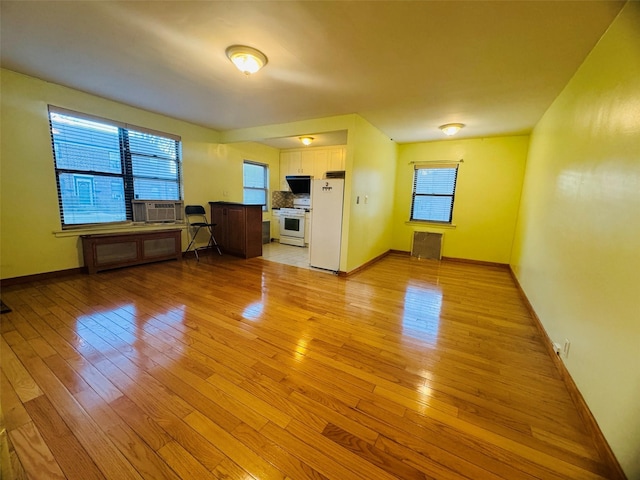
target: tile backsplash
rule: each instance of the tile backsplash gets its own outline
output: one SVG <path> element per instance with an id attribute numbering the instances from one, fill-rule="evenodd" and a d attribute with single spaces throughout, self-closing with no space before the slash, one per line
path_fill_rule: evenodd
<path id="1" fill-rule="evenodd" d="M 307 194 L 294 194 L 288 191 L 272 191 L 272 208 L 278 209 L 281 208 L 294 208 L 294 200 L 299 199 L 309 199 L 311 195 Z"/>
<path id="2" fill-rule="evenodd" d="M 272 208 L 293 208 L 293 203 L 294 195 L 292 192 L 282 191 L 272 191 Z"/>

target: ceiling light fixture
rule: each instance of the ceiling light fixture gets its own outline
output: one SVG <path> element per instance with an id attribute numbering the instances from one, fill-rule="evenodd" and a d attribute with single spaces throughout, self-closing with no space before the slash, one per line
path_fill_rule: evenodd
<path id="1" fill-rule="evenodd" d="M 264 54 L 258 50 L 251 47 L 239 45 L 231 45 L 226 50 L 226 54 L 230 61 L 242 72 L 246 75 L 254 74 L 267 64 L 268 60 Z"/>
<path id="2" fill-rule="evenodd" d="M 299 137 L 301 142 L 306 146 L 310 145 L 313 141 L 314 139 L 315 138 L 306 136 L 307 137 Z"/>
<path id="3" fill-rule="evenodd" d="M 454 135 L 460 131 L 465 125 L 460 123 L 452 123 L 448 124 L 442 125 L 438 128 L 445 134 L 448 136 L 450 136 Z"/>

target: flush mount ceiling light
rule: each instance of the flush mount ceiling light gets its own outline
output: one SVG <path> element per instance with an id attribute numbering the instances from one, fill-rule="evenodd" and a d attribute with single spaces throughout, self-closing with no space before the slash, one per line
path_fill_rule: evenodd
<path id="1" fill-rule="evenodd" d="M 452 123 L 448 124 L 442 125 L 438 128 L 441 130 L 448 136 L 450 136 L 454 135 L 460 131 L 465 125 L 460 123 Z"/>
<path id="2" fill-rule="evenodd" d="M 258 50 L 251 47 L 239 45 L 231 45 L 226 50 L 226 55 L 235 66 L 242 72 L 247 75 L 255 73 L 268 63 L 268 59 L 264 54 Z"/>
<path id="3" fill-rule="evenodd" d="M 304 137 L 299 137 L 301 142 L 306 146 L 310 145 L 313 141 L 314 139 L 315 138 L 306 136 Z"/>

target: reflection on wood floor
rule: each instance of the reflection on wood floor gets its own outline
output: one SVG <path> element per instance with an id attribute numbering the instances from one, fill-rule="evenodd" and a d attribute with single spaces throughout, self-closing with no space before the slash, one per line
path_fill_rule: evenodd
<path id="1" fill-rule="evenodd" d="M 18 478 L 121 479 L 203 479 L 207 478 L 258 479 L 613 479 L 611 467 L 602 462 L 506 269 L 460 263 L 428 261 L 392 254 L 357 274 L 344 278 L 254 258 L 245 260 L 216 255 L 105 272 L 95 275 L 77 275 L 4 288 L 2 298 L 14 311 L 2 315 L 2 402 L 13 472 Z"/>

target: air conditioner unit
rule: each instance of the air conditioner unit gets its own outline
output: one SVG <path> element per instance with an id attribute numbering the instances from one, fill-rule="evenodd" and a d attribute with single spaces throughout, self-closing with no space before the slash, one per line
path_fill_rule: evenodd
<path id="1" fill-rule="evenodd" d="M 147 221 L 152 222 L 175 222 L 176 217 L 175 212 L 175 206 L 174 202 L 147 202 L 145 206 L 146 208 L 146 217 Z"/>
<path id="2" fill-rule="evenodd" d="M 183 221 L 183 201 L 151 200 L 132 200 L 133 216 L 134 222 L 147 222 L 152 223 L 169 222 L 179 222 Z"/>

